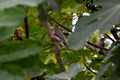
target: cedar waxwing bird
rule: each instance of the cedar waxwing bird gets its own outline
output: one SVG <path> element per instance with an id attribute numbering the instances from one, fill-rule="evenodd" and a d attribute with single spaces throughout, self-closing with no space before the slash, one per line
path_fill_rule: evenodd
<path id="1" fill-rule="evenodd" d="M 102 47 L 104 48 L 105 44 L 104 42 L 105 38 L 100 38 L 97 44 L 97 46 Z M 99 54 L 103 54 L 102 49 L 98 48 L 96 48 L 97 52 L 99 52 Z"/>
<path id="2" fill-rule="evenodd" d="M 61 30 L 60 29 L 56 24 L 54 28 L 54 33 L 53 33 L 56 37 L 57 38 L 59 39 L 60 46 L 63 46 L 67 48 L 67 46 L 65 38 Z"/>
<path id="3" fill-rule="evenodd" d="M 16 33 L 14 33 L 18 41 L 19 40 L 23 40 L 22 36 L 21 35 L 17 29 L 15 32 Z"/>

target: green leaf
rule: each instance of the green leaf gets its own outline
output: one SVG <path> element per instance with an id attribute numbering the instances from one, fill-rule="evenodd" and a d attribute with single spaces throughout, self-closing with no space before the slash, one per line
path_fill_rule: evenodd
<path id="1" fill-rule="evenodd" d="M 4 26 L 7 27 L 7 26 L 10 27 L 15 27 L 19 25 L 23 20 L 25 15 L 25 10 L 24 9 L 19 7 L 14 7 L 16 8 L 12 8 L 0 11 L 0 27 Z"/>
<path id="2" fill-rule="evenodd" d="M 74 0 L 70 1 L 72 0 L 66 0 L 64 1 L 63 1 L 61 6 L 62 8 L 66 8 L 67 9 L 69 7 L 75 8 L 76 4 L 76 1 Z"/>
<path id="3" fill-rule="evenodd" d="M 116 47 L 112 53 L 112 55 L 109 60 L 115 64 L 118 64 L 119 66 L 120 62 L 120 53 L 119 55 L 120 51 L 120 46 L 116 46 Z"/>
<path id="4" fill-rule="evenodd" d="M 103 64 L 101 63 L 103 60 L 103 58 L 97 57 L 98 58 L 93 58 L 92 61 L 89 66 L 90 66 L 90 68 L 94 70 L 98 70 Z"/>
<path id="5" fill-rule="evenodd" d="M 91 80 L 91 79 L 88 79 L 88 77 L 86 75 L 85 71 L 82 71 L 80 72 L 76 75 L 75 79 L 72 80 L 81 79 L 81 80 L 86 80 L 86 77 L 88 80 Z M 90 77 L 90 76 L 89 77 Z"/>
<path id="6" fill-rule="evenodd" d="M 85 69 L 85 67 L 81 67 L 79 64 L 73 63 L 70 68 L 70 70 L 68 74 L 69 77 L 72 78 L 76 76 L 78 72 L 86 70 Z"/>
<path id="7" fill-rule="evenodd" d="M 49 6 L 53 6 L 52 7 L 55 11 L 59 11 L 60 9 L 60 0 L 45 0 L 51 5 Z M 57 3 L 57 1 L 58 1 L 58 2 Z"/>
<path id="8" fill-rule="evenodd" d="M 0 41 L 6 40 L 7 39 L 11 37 L 14 33 L 15 29 L 15 27 L 0 27 Z"/>
<path id="9" fill-rule="evenodd" d="M 76 0 L 77 3 L 82 3 L 84 1 L 82 0 Z"/>
<path id="10" fill-rule="evenodd" d="M 120 80 L 119 76 L 117 76 L 114 72 L 112 75 L 108 76 L 107 80 L 111 80 L 115 79 L 116 80 Z"/>
<path id="11" fill-rule="evenodd" d="M 0 0 L 0 9 L 10 8 L 18 5 L 23 5 L 32 6 L 36 6 L 42 2 L 44 0 Z"/>
<path id="12" fill-rule="evenodd" d="M 15 27 L 19 25 L 24 19 L 25 14 L 25 10 L 24 9 L 19 7 L 14 7 L 16 8 L 12 8 L 0 11 L 0 27 L 6 26 L 9 27 Z"/>
<path id="13" fill-rule="evenodd" d="M 16 26 L 20 25 L 20 24 L 24 19 L 25 14 L 25 10 L 24 9 L 19 7 L 14 7 L 16 8 L 5 9 L 7 10 L 1 10 L 0 13 L 0 33 L 1 31 L 0 36 L 0 41 L 6 40 L 7 39 L 11 37 L 14 33 Z"/>
<path id="14" fill-rule="evenodd" d="M 29 77 L 34 77 L 44 74 L 42 73 L 46 71 L 47 70 L 40 68 L 42 67 L 35 65 L 37 66 L 32 66 L 32 68 L 27 67 L 29 68 L 24 70 L 26 75 Z"/>
<path id="15" fill-rule="evenodd" d="M 119 65 L 115 65 L 113 71 L 110 76 L 109 75 L 107 79 L 110 80 L 114 80 L 112 79 L 119 80 L 120 80 L 120 75 L 119 77 L 120 73 L 120 65 L 118 64 Z"/>
<path id="16" fill-rule="evenodd" d="M 17 60 L 7 63 L 7 64 L 11 64 L 16 65 L 22 68 L 22 72 L 23 70 L 26 77 L 27 76 L 29 78 L 30 78 L 42 75 L 45 71 L 46 73 L 45 64 L 42 64 L 44 63 L 40 61 L 40 56 L 41 55 L 37 54 L 35 55 L 34 55 L 24 58 Z M 3 65 L 5 64 L 0 64 Z"/>
<path id="17" fill-rule="evenodd" d="M 120 13 L 119 15 L 120 11 L 120 3 L 116 3 L 119 1 L 115 0 L 117 1 L 114 0 L 109 1 L 108 2 L 106 1 L 104 2 L 103 0 L 104 4 L 104 5 L 108 5 L 110 6 L 102 6 L 102 9 L 99 11 L 93 14 L 92 14 L 88 17 L 84 17 L 78 20 L 77 24 L 76 22 L 75 32 L 72 34 L 71 35 L 69 41 L 69 47 L 72 49 L 78 50 L 78 49 L 82 48 L 85 44 L 86 41 L 95 30 L 100 30 L 101 33 L 104 33 L 111 29 L 114 26 L 112 25 L 119 24 L 120 22 Z M 115 4 L 113 5 L 109 5 L 113 2 Z M 102 2 L 101 0 L 100 2 Z"/>
<path id="18" fill-rule="evenodd" d="M 91 52 L 90 52 L 87 50 L 81 49 L 77 51 L 71 50 L 67 51 L 65 50 L 61 51 L 61 54 L 63 54 L 62 57 L 64 57 L 65 60 L 63 60 L 69 64 L 69 65 L 73 63 L 81 62 L 82 64 L 83 61 L 85 56 L 89 56 L 90 57 L 91 56 Z M 93 56 L 92 55 L 92 57 L 93 57 Z"/>
<path id="19" fill-rule="evenodd" d="M 69 73 L 62 72 L 62 73 L 52 75 L 51 77 L 51 75 L 47 75 L 46 77 L 54 79 L 67 80 L 68 80 L 76 76 L 77 73 L 84 70 L 85 68 L 84 67 L 80 67 L 80 65 L 76 63 L 73 63 L 70 68 L 70 69 Z"/>
<path id="20" fill-rule="evenodd" d="M 23 72 L 21 67 L 15 65 L 7 64 L 5 65 L 1 65 L 0 68 L 0 79 L 3 80 L 26 80 L 26 76 L 24 74 L 24 72 Z"/>
<path id="21" fill-rule="evenodd" d="M 95 2 L 95 4 L 103 6 L 110 6 L 108 7 L 113 6 L 117 6 L 114 4 L 120 4 L 120 1 L 118 0 L 97 0 L 99 1 Z"/>
<path id="22" fill-rule="evenodd" d="M 40 62 L 40 61 L 38 53 L 37 55 L 33 55 L 26 58 L 21 59 L 10 62 L 3 64 L 5 63 L 1 64 L 0 65 L 0 75 L 1 73 L 0 78 L 2 80 L 26 80 L 31 78 L 34 77 L 42 75 L 42 74 L 47 70 L 40 67 L 44 65 L 44 64 Z"/>
<path id="23" fill-rule="evenodd" d="M 120 52 L 118 51 L 119 49 L 119 45 L 116 46 L 115 43 L 116 45 L 115 41 L 114 43 L 112 43 L 111 47 L 109 49 L 106 54 L 107 54 L 104 60 L 107 61 L 108 60 L 114 55 L 118 54 Z M 118 52 L 116 52 L 117 50 Z"/>
<path id="24" fill-rule="evenodd" d="M 0 63 L 12 61 L 23 58 L 27 57 L 31 55 L 34 55 L 41 49 L 39 45 L 34 41 L 30 40 L 25 40 L 27 41 L 19 42 L 9 42 L 0 46 L 0 52 L 1 50 L 0 55 Z"/>
<path id="25" fill-rule="evenodd" d="M 41 6 L 40 4 L 38 8 L 39 12 L 39 16 L 38 16 L 41 22 L 45 23 L 48 18 L 48 14 L 47 13 L 44 9 L 42 3 Z"/>
<path id="26" fill-rule="evenodd" d="M 63 72 L 62 73 L 51 75 L 47 75 L 46 77 L 53 79 L 65 80 L 69 80 L 70 78 L 67 73 Z"/>
<path id="27" fill-rule="evenodd" d="M 108 71 L 108 69 L 112 63 L 110 62 L 108 63 L 102 67 L 101 67 L 96 76 L 95 80 L 99 80 L 100 77 L 104 74 L 107 69 Z"/>

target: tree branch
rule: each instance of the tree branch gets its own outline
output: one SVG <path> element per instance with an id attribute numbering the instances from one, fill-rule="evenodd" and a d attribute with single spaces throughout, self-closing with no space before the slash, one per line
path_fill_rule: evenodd
<path id="1" fill-rule="evenodd" d="M 48 31 L 48 35 L 50 39 L 53 44 L 53 49 L 55 53 L 56 58 L 61 69 L 61 71 L 62 71 L 66 72 L 64 63 L 63 62 L 61 58 L 61 56 L 58 49 L 56 42 L 56 41 L 53 36 L 54 36 L 52 33 L 51 28 L 49 27 L 51 27 L 48 21 L 46 21 L 45 26 Z"/>
<path id="2" fill-rule="evenodd" d="M 90 69 L 84 61 L 84 64 L 86 68 L 87 69 L 94 74 L 97 75 L 97 73 L 92 70 L 91 71 L 91 67 Z"/>
<path id="3" fill-rule="evenodd" d="M 92 43 L 88 41 L 87 42 L 88 44 L 100 49 L 105 50 L 109 50 L 105 48 Z"/>
<path id="4" fill-rule="evenodd" d="M 50 17 L 52 20 L 62 28 L 69 32 L 71 32 L 73 31 L 67 28 L 61 24 L 56 20 L 54 18 Z"/>
<path id="5" fill-rule="evenodd" d="M 112 29 L 110 30 L 112 31 L 110 31 L 115 39 L 118 41 L 120 39 L 117 34 L 117 33 L 114 28 Z"/>
<path id="6" fill-rule="evenodd" d="M 114 39 L 111 38 L 108 34 L 104 34 L 104 36 L 111 40 L 113 42 L 115 42 Z"/>
<path id="7" fill-rule="evenodd" d="M 56 57 L 57 60 L 62 72 L 66 72 L 65 67 L 61 58 L 61 56 L 58 49 L 57 44 L 56 46 L 55 42 L 53 47 Z"/>

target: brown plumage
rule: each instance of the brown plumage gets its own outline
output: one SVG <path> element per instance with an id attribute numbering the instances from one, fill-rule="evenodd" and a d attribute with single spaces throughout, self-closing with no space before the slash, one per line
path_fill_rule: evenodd
<path id="1" fill-rule="evenodd" d="M 106 39 L 104 38 L 100 38 L 97 44 L 97 46 L 102 47 L 106 46 L 105 45 L 104 40 Z M 98 48 L 96 48 L 97 52 L 99 52 L 99 54 L 102 54 L 102 49 Z"/>
<path id="2" fill-rule="evenodd" d="M 62 32 L 58 26 L 56 25 L 54 28 L 54 33 L 53 34 L 59 42 L 59 45 L 66 47 L 67 47 L 66 41 L 64 36 Z"/>

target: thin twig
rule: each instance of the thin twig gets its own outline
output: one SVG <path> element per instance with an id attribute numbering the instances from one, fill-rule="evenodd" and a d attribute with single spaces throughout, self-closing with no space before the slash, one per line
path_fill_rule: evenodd
<path id="1" fill-rule="evenodd" d="M 67 28 L 61 24 L 56 20 L 54 18 L 50 17 L 50 18 L 62 28 L 69 32 L 71 32 L 73 31 Z"/>
<path id="2" fill-rule="evenodd" d="M 87 69 L 94 74 L 97 75 L 97 72 L 93 71 L 92 69 L 88 67 L 86 63 L 84 61 L 84 64 L 86 68 Z M 104 78 L 106 78 L 106 76 L 104 75 L 101 76 Z"/>
<path id="3" fill-rule="evenodd" d="M 112 31 L 110 31 L 114 38 L 118 41 L 120 39 L 118 35 L 117 34 L 117 33 L 113 27 L 111 30 Z"/>
<path id="4" fill-rule="evenodd" d="M 114 39 L 111 38 L 108 34 L 104 34 L 104 36 L 106 36 L 108 38 L 113 42 L 115 42 Z"/>
<path id="5" fill-rule="evenodd" d="M 88 44 L 93 46 L 97 48 L 99 48 L 103 50 L 108 50 L 108 49 L 97 45 L 92 43 L 88 41 L 87 42 Z"/>
<path id="6" fill-rule="evenodd" d="M 86 63 L 84 62 L 85 67 L 91 72 L 96 75 L 98 74 L 92 70 L 92 69 L 88 67 Z"/>

